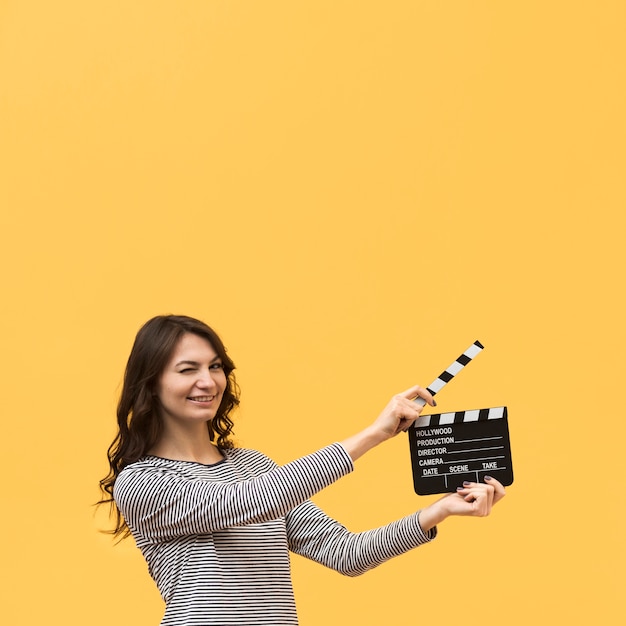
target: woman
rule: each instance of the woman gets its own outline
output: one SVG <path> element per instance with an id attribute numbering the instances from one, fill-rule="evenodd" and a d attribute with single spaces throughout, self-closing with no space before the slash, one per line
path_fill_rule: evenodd
<path id="1" fill-rule="evenodd" d="M 505 492 L 498 480 L 485 478 L 486 484 L 470 483 L 416 513 L 375 530 L 352 534 L 308 500 L 311 496 L 353 470 L 355 461 L 367 451 L 407 429 L 418 417 L 422 408 L 412 401 L 419 396 L 435 407 L 433 397 L 418 385 L 394 397 L 372 424 L 350 438 L 280 467 L 259 452 L 234 447 L 231 438 L 233 424 L 229 414 L 239 404 L 238 389 L 233 376 L 234 365 L 217 334 L 203 322 L 184 316 L 160 316 L 148 321 L 138 333 L 126 369 L 123 388 L 117 412 L 119 432 L 109 450 L 110 473 L 100 484 L 117 517 L 115 536 L 132 534 L 167 605 L 161 626 L 297 624 L 289 565 L 289 550 L 312 559 L 349 576 L 357 575 L 436 537 L 436 525 L 451 515 L 486 516 Z"/>

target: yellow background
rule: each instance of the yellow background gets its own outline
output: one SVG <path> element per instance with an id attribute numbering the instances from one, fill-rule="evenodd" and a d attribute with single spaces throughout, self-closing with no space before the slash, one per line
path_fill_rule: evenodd
<path id="1" fill-rule="evenodd" d="M 285 462 L 364 427 L 397 390 L 429 382 L 476 338 L 487 346 L 483 354 L 437 397 L 441 411 L 508 405 L 516 481 L 491 518 L 447 520 L 434 543 L 350 580 L 296 557 L 292 563 L 301 624 L 520 624 L 537 623 L 622 625 L 624 573 L 623 469 L 624 275 L 626 8 L 624 2 L 348 1 L 0 1 L 0 174 L 2 298 L 1 606 L 3 623 L 13 626 L 43 624 L 155 626 L 163 611 L 160 597 L 132 540 L 116 546 L 97 530 L 107 519 L 90 505 L 98 498 L 97 482 L 106 471 L 105 451 L 114 434 L 114 408 L 127 355 L 137 328 L 152 315 L 171 312 L 198 316 L 219 330 L 237 364 L 244 402 L 237 418 L 237 441 Z M 413 495 L 407 438 L 399 437 L 360 460 L 356 471 L 315 500 L 354 531 L 396 519 L 435 499 Z"/>

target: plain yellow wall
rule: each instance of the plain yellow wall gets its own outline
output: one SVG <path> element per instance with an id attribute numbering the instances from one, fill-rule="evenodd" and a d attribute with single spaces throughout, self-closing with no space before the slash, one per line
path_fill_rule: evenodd
<path id="1" fill-rule="evenodd" d="M 114 409 L 125 361 L 137 328 L 152 315 L 171 312 L 202 317 L 222 334 L 236 363 L 244 398 L 235 429 L 239 442 L 285 462 L 363 427 L 394 393 L 416 383 L 426 384 L 476 338 L 487 348 L 438 398 L 441 411 L 508 405 L 516 482 L 490 519 L 447 521 L 437 541 L 357 579 L 347 579 L 296 557 L 293 571 L 301 624 L 525 624 L 531 623 L 622 624 L 624 571 L 623 471 L 624 277 L 626 8 L 624 2 L 250 1 L 4 1 L 0 3 L 0 174 L 2 299 L 1 620 L 11 626 L 43 624 L 155 626 L 163 611 L 160 597 L 132 540 L 116 546 L 97 530 L 107 519 L 91 507 L 106 469 L 105 451 L 114 434 Z M 400 437 L 358 462 L 357 471 L 315 500 L 353 530 L 367 529 L 403 515 L 435 499 L 413 495 L 407 438 Z"/>

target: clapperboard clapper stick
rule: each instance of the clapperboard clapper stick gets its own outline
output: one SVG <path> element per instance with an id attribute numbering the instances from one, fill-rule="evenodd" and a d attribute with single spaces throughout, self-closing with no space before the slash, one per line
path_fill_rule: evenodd
<path id="1" fill-rule="evenodd" d="M 513 483 L 513 474 L 508 425 L 507 407 L 490 408 L 420 416 L 408 430 L 415 491 L 420 495 L 453 492 L 465 481 L 481 482 L 487 475 L 494 477 L 506 486 Z M 477 340 L 426 388 L 433 396 L 483 349 L 483 345 Z M 423 406 L 426 402 L 419 397 L 416 402 Z"/>
<path id="2" fill-rule="evenodd" d="M 461 355 L 443 372 L 426 388 L 433 397 L 437 393 L 466 365 L 477 355 L 482 351 L 484 347 L 479 341 L 476 341 Z M 421 406 L 425 406 L 426 402 L 423 398 L 418 398 L 414 401 Z"/>

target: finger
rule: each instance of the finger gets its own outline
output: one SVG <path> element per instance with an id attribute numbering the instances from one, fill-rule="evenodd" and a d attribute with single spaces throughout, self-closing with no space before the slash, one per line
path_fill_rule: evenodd
<path id="1" fill-rule="evenodd" d="M 467 502 L 473 503 L 475 510 L 478 515 L 488 515 L 490 512 L 493 505 L 495 489 L 491 486 L 487 484 L 477 483 L 472 483 L 465 481 L 463 490 L 459 491 L 459 494 L 462 495 Z"/>
<path id="2" fill-rule="evenodd" d="M 428 404 L 432 406 L 436 406 L 436 402 L 434 400 L 432 395 L 424 388 L 418 385 L 416 385 L 399 394 L 399 395 L 410 400 L 415 400 L 418 396 L 425 400 Z"/>
<path id="3" fill-rule="evenodd" d="M 493 502 L 495 490 L 494 486 L 489 484 L 479 483 L 472 483 L 470 489 L 471 492 L 478 496 L 479 494 L 482 498 L 483 494 L 488 500 L 491 504 Z"/>
<path id="4" fill-rule="evenodd" d="M 459 488 L 456 495 L 462 499 L 465 507 L 467 507 L 463 513 L 464 515 L 480 517 L 489 515 L 491 508 L 490 504 L 484 493 L 467 493 L 461 488 Z"/>
<path id="5" fill-rule="evenodd" d="M 400 420 L 400 429 L 404 431 L 408 430 L 419 417 L 422 411 L 423 407 L 401 395 L 396 396 L 397 401 L 395 409 L 397 418 Z"/>
<path id="6" fill-rule="evenodd" d="M 405 415 L 400 415 L 399 417 L 398 432 L 402 431 L 406 432 L 413 424 L 419 417 L 419 413 L 409 416 Z"/>
<path id="7" fill-rule="evenodd" d="M 491 484 L 495 479 L 490 478 L 489 476 L 490 480 L 484 483 L 477 482 L 463 481 L 463 487 L 467 489 L 473 489 L 483 491 L 488 491 L 492 493 L 495 491 L 495 485 Z"/>
<path id="8" fill-rule="evenodd" d="M 506 491 L 504 487 L 499 481 L 494 478 L 490 476 L 485 476 L 485 480 L 488 485 L 494 488 L 493 503 L 494 504 L 501 500 L 506 494 Z"/>

